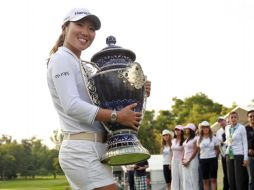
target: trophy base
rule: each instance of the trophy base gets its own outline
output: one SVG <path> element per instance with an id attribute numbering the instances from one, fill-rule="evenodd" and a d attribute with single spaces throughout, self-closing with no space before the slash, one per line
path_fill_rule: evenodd
<path id="1" fill-rule="evenodd" d="M 132 147 L 126 147 L 119 150 L 112 150 L 108 152 L 104 155 L 102 159 L 102 163 L 106 163 L 112 166 L 126 165 L 133 164 L 146 160 L 150 158 L 150 155 L 148 151 L 143 147 L 136 148 Z M 143 149 L 142 152 L 129 152 L 134 149 Z"/>
<path id="2" fill-rule="evenodd" d="M 106 153 L 102 156 L 102 163 L 106 163 L 112 166 L 127 165 L 137 163 L 146 160 L 150 158 L 150 154 L 148 150 L 142 146 L 138 139 L 137 140 L 136 134 L 131 131 L 126 131 L 124 130 L 119 132 L 119 131 L 111 136 L 108 141 L 108 149 Z"/>

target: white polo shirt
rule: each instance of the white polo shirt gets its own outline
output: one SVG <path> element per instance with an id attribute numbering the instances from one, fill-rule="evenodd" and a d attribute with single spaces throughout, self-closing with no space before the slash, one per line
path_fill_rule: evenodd
<path id="1" fill-rule="evenodd" d="M 80 69 L 80 61 L 75 54 L 65 47 L 59 47 L 58 50 L 51 58 L 48 65 L 47 79 L 48 85 L 53 101 L 55 107 L 58 113 L 60 120 L 61 128 L 64 133 L 94 132 L 104 132 L 104 129 L 99 122 L 94 120 L 99 109 L 98 107 L 92 104 L 90 99 L 81 74 Z"/>
<path id="2" fill-rule="evenodd" d="M 200 159 L 205 159 L 214 158 L 218 155 L 216 155 L 216 151 L 215 147 L 218 146 L 219 146 L 219 140 L 214 136 L 212 136 L 211 140 L 210 137 L 203 137 L 202 141 L 199 143 L 200 136 L 199 138 L 198 136 L 197 145 L 200 149 Z"/>

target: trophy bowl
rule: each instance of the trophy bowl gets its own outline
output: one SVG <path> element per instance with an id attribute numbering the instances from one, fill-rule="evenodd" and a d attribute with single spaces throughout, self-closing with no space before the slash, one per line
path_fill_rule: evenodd
<path id="1" fill-rule="evenodd" d="M 91 62 L 81 62 L 81 68 L 82 74 L 86 76 L 86 85 L 91 101 L 96 105 L 102 108 L 118 111 L 127 106 L 133 103 L 138 103 L 134 111 L 144 113 L 146 100 L 145 87 L 146 78 L 139 63 L 135 62 L 135 54 L 129 50 L 127 50 L 115 45 L 116 39 L 110 35 L 107 40 L 108 47 L 99 52 L 92 57 Z M 116 122 L 115 123 L 109 122 L 101 122 L 107 132 L 107 151 L 102 157 L 102 162 L 113 166 L 120 165 L 126 165 L 136 163 L 150 158 L 150 155 L 147 149 L 142 146 L 138 138 L 138 129 L 137 131 L 127 126 L 122 125 Z"/>

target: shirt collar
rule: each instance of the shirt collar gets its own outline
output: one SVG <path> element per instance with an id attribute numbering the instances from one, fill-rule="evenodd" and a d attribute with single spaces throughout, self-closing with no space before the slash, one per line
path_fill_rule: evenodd
<path id="1" fill-rule="evenodd" d="M 59 47 L 60 52 L 61 51 L 64 51 L 70 54 L 75 58 L 77 62 L 80 62 L 80 60 L 72 51 L 67 48 L 63 46 Z"/>

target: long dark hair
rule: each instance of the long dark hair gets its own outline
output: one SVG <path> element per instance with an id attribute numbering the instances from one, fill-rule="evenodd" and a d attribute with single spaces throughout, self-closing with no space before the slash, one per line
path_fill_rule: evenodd
<path id="1" fill-rule="evenodd" d="M 186 139 L 186 143 L 187 142 L 195 137 L 195 131 L 192 130 L 192 129 L 188 129 L 190 130 L 190 134 L 188 138 Z"/>
<path id="2" fill-rule="evenodd" d="M 181 147 L 185 139 L 184 138 L 184 134 L 183 130 L 179 130 L 181 131 L 180 140 L 180 145 Z M 177 138 L 176 134 L 174 132 L 174 138 Z"/>
<path id="3" fill-rule="evenodd" d="M 65 37 L 65 29 L 69 24 L 70 22 L 69 21 L 65 23 L 64 24 L 62 27 L 62 32 L 55 43 L 55 44 L 50 51 L 48 61 L 47 59 L 47 63 L 48 65 L 51 56 L 57 51 L 59 47 L 63 46 Z"/>

